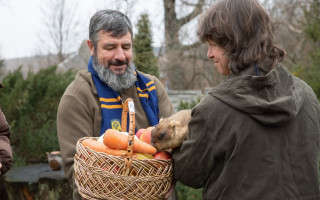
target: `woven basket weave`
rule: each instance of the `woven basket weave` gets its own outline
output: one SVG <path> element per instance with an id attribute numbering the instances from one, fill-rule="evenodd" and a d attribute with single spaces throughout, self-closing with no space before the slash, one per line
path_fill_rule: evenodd
<path id="1" fill-rule="evenodd" d="M 132 148 L 128 141 L 128 152 L 131 152 L 125 157 L 115 156 L 104 153 L 94 151 L 89 148 L 82 145 L 82 141 L 89 137 L 85 137 L 78 140 L 76 147 L 76 154 L 74 158 L 74 163 L 75 181 L 78 187 L 79 194 L 86 199 L 99 199 L 122 200 L 162 200 L 170 188 L 173 177 L 173 165 L 172 160 L 164 160 L 152 159 L 140 160 L 132 158 Z M 129 99 L 125 102 L 122 116 L 122 129 L 126 124 L 123 120 L 125 118 L 127 110 L 125 106 L 133 99 Z M 129 114 L 129 134 L 133 139 L 132 128 L 132 120 Z M 135 111 L 130 111 L 131 115 Z M 91 139 L 99 139 L 94 137 Z"/>

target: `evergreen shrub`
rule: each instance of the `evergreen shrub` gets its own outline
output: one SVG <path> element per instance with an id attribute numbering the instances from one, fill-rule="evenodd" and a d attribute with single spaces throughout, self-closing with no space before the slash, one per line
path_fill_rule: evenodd
<path id="1" fill-rule="evenodd" d="M 5 77 L 2 82 L 5 87 L 1 89 L 0 96 L 1 108 L 3 111 L 11 128 L 11 136 L 10 141 L 13 148 L 14 161 L 16 166 L 27 164 L 34 162 L 46 162 L 46 152 L 57 150 L 59 150 L 59 146 L 57 138 L 56 123 L 56 115 L 58 106 L 60 99 L 69 83 L 73 80 L 75 74 L 71 71 L 60 74 L 56 73 L 56 65 L 45 69 L 41 69 L 38 73 L 33 73 L 29 72 L 26 79 L 22 76 L 21 68 L 19 68 Z"/>

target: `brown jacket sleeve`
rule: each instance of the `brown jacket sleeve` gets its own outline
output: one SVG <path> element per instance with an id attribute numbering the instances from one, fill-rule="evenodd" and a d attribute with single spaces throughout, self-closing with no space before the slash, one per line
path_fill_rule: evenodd
<path id="1" fill-rule="evenodd" d="M 2 174 L 6 173 L 10 168 L 12 165 L 12 148 L 11 148 L 9 139 L 10 135 L 10 128 L 3 113 L 0 108 L 0 163 L 2 164 L 2 168 L 0 169 L 1 173 Z"/>

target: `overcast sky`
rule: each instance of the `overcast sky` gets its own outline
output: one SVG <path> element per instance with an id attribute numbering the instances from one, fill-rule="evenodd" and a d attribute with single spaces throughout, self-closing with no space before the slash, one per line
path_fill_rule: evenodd
<path id="1" fill-rule="evenodd" d="M 45 0 L 0 0 L 0 59 L 5 59 L 30 56 L 35 55 L 37 51 L 37 46 L 40 45 L 39 36 L 44 29 L 43 18 L 43 13 L 40 8 L 46 6 L 42 5 L 47 1 Z M 133 5 L 131 10 L 128 14 L 131 18 L 134 27 L 141 12 L 147 12 L 152 23 L 154 46 L 159 46 L 163 40 L 163 7 L 162 0 L 136 0 L 137 4 Z M 87 39 L 87 35 L 89 19 L 98 9 L 103 8 L 119 9 L 123 12 L 127 12 L 127 9 L 116 3 L 118 0 L 77 0 L 78 4 L 78 16 L 83 22 L 83 39 Z"/>

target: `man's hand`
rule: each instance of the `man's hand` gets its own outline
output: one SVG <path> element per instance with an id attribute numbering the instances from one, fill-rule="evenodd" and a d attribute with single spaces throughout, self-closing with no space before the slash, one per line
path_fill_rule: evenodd
<path id="1" fill-rule="evenodd" d="M 1 162 L 0 165 L 0 170 L 1 170 L 2 166 Z M 1 175 L 1 171 L 0 171 L 0 175 Z"/>

